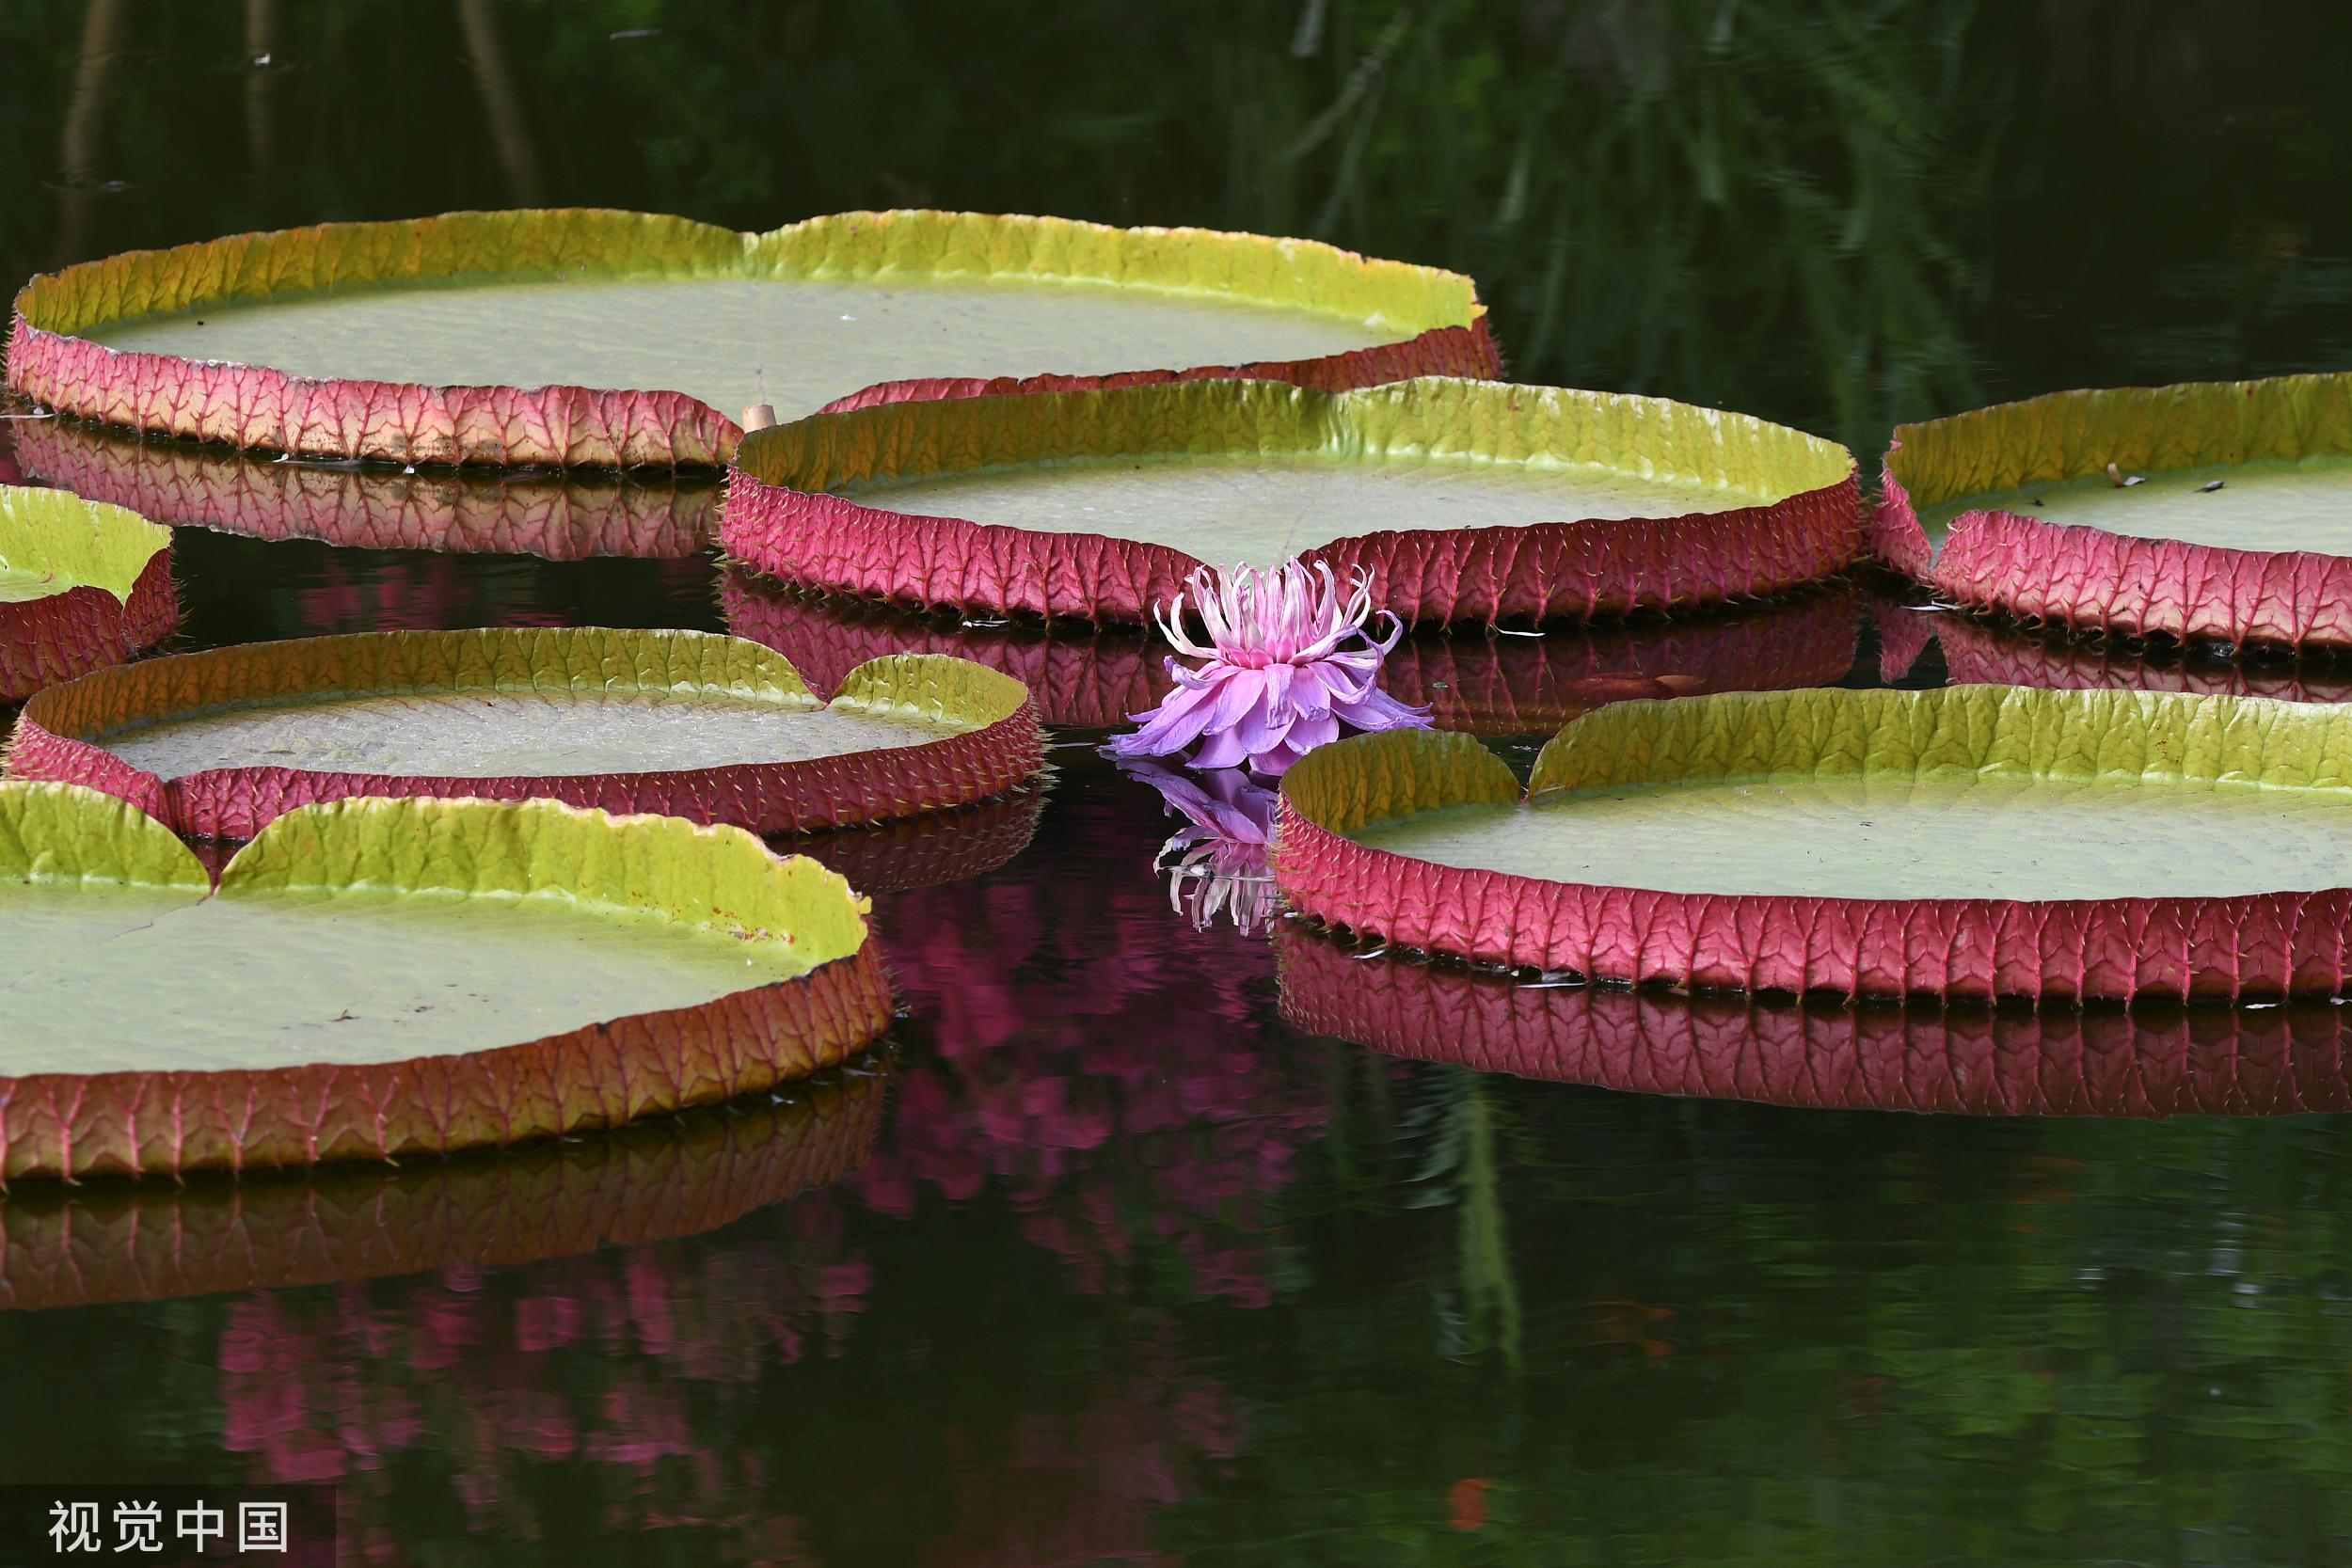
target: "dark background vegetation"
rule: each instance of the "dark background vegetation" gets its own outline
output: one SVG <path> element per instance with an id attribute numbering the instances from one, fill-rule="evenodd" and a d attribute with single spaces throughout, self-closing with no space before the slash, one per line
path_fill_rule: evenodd
<path id="1" fill-rule="evenodd" d="M 537 203 L 663 210 L 748 229 L 852 207 L 940 206 L 1305 234 L 1476 276 L 1518 379 L 1636 389 L 1754 411 L 1838 436 L 1871 456 L 1891 422 L 2062 386 L 2228 376 L 2352 365 L 2350 7 L 2156 0 L 2132 5 L 1899 0 L 1093 0 L 1088 4 L 660 0 L 4 0 L 0 26 L 10 90 L 0 96 L 0 274 L 254 228 Z"/>

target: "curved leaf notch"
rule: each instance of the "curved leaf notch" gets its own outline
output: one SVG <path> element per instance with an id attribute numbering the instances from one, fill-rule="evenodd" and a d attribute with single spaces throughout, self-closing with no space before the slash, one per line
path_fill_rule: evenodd
<path id="1" fill-rule="evenodd" d="M 803 857 L 779 859 L 747 832 L 660 816 L 616 817 L 557 804 L 378 799 L 314 806 L 285 815 L 229 863 L 215 892 L 184 845 L 123 801 L 67 784 L 0 784 L 0 939 L 16 958 L 18 979 L 0 992 L 0 1177 L 277 1164 L 464 1148 L 617 1122 L 772 1085 L 840 1061 L 887 1026 L 888 994 L 868 945 L 865 904 L 836 874 Z"/>
<path id="2" fill-rule="evenodd" d="M 149 563 L 171 546 L 170 531 L 119 506 L 86 500 L 67 491 L 0 484 L 0 606 L 62 594 L 79 587 L 95 587 L 126 605 Z"/>
<path id="3" fill-rule="evenodd" d="M 658 810 L 772 832 L 871 821 L 963 803 L 1015 787 L 1041 767 L 1041 737 L 1025 689 L 1005 675 L 939 655 L 884 657 L 850 673 L 832 704 L 819 702 L 780 655 L 742 640 L 693 632 L 511 628 L 445 633 L 369 633 L 221 649 L 119 669 L 42 691 L 28 704 L 8 765 L 11 776 L 88 782 L 135 800 L 180 831 L 205 837 L 246 837 L 291 805 L 369 794 L 554 799 L 583 804 Z"/>
<path id="4" fill-rule="evenodd" d="M 1276 876 L 1295 904 L 1327 920 L 1486 960 L 1724 989 L 2058 997 L 2231 997 L 2335 992 L 2350 982 L 2340 929 L 2352 913 L 2352 723 L 2339 710 L 2255 700 L 1974 687 L 1929 692 L 1816 690 L 1613 704 L 1572 722 L 1538 756 L 1523 803 L 1503 763 L 1462 736 L 1410 733 L 1342 742 L 1310 754 L 1286 780 Z"/>

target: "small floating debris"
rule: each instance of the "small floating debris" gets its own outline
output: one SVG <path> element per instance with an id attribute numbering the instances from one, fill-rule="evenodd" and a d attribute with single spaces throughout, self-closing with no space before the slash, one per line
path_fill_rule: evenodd
<path id="1" fill-rule="evenodd" d="M 2224 488 L 2226 483 L 2218 478 L 2204 484 L 2196 487 L 2198 493 L 2212 493 Z"/>
<path id="2" fill-rule="evenodd" d="M 2106 467 L 2106 473 L 2111 484 L 2116 487 L 2127 487 L 2145 483 L 2145 476 L 2137 475 L 2123 476 L 2116 463 L 2110 461 Z"/>

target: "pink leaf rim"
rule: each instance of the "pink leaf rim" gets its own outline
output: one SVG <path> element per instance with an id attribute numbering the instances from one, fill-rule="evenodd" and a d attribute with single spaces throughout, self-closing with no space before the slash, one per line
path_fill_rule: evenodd
<path id="1" fill-rule="evenodd" d="M 640 479 L 593 471 L 559 475 L 509 475 L 503 470 L 405 469 L 264 461 L 230 449 L 164 439 L 59 420 L 25 420 L 15 441 L 20 459 L 39 479 L 89 499 L 116 503 L 168 527 L 196 527 L 268 541 L 309 539 L 344 547 L 461 554 L 528 555 L 557 562 L 601 557 L 679 560 L 703 553 L 715 539 L 718 483 Z"/>
<path id="2" fill-rule="evenodd" d="M 1445 866 L 1357 843 L 1348 833 L 1371 823 L 1458 805 L 1518 803 L 1524 797 L 1509 767 L 1474 738 L 1444 732 L 1400 732 L 1340 741 L 1309 754 L 1284 778 L 1273 859 L 1278 890 L 1292 908 L 1331 927 L 1495 967 L 1568 974 L 1614 986 L 1673 985 L 1708 991 L 2075 1004 L 2096 1001 L 2256 1001 L 2342 994 L 2352 982 L 2352 888 L 2233 896 L 2115 897 L 2070 900 L 1871 898 L 1670 893 Z M 2086 699 L 2084 723 L 2098 724 L 2097 705 L 2133 703 L 2185 712 L 2199 704 L 2276 709 L 2274 731 L 2326 720 L 2325 710 L 2149 693 L 2047 693 L 2015 688 L 1966 687 L 1922 692 L 1741 693 L 1608 705 L 1564 728 L 1535 765 L 1539 782 L 1551 756 L 1581 740 L 1579 723 L 1683 706 L 1761 712 L 1794 696 L 1844 702 L 2001 703 L 2010 699 Z"/>
<path id="3" fill-rule="evenodd" d="M 180 624 L 180 605 L 167 546 L 143 567 L 126 602 L 101 588 L 86 585 L 42 598 L 0 605 L 0 702 L 20 703 L 45 689 L 122 662 L 167 639 Z"/>
<path id="4" fill-rule="evenodd" d="M 232 647 L 124 665 L 43 690 L 24 706 L 6 763 L 8 778 L 81 784 L 127 800 L 187 838 L 247 840 L 283 813 L 328 800 L 393 796 L 500 800 L 550 800 L 619 813 L 649 812 L 777 835 L 874 823 L 980 801 L 1013 791 L 1043 770 L 1043 733 L 1025 687 L 997 673 L 941 655 L 880 657 L 850 672 L 834 702 L 857 705 L 917 705 L 951 714 L 976 727 L 932 741 L 817 759 L 748 763 L 696 769 L 546 776 L 435 777 L 258 767 L 202 769 L 167 782 L 119 758 L 99 738 L 122 723 L 153 720 L 257 694 L 276 698 L 430 685 L 484 660 L 514 671 L 561 671 L 583 632 L 629 651 L 644 670 L 734 640 L 691 633 L 519 628 L 462 632 L 375 632 Z M 806 694 L 798 674 L 772 651 L 744 643 L 719 656 L 745 666 L 728 675 Z"/>
<path id="5" fill-rule="evenodd" d="M 262 1069 L 0 1076 L 0 1181 L 164 1175 L 429 1156 L 617 1127 L 629 1120 L 773 1088 L 843 1062 L 882 1037 L 893 1018 L 889 990 L 870 941 L 852 957 L 832 960 L 803 975 L 691 1006 L 642 1014 L 503 1047 L 363 1066 L 316 1064 Z"/>
<path id="6" fill-rule="evenodd" d="M 1890 683 L 1903 677 L 1933 643 L 1939 648 L 1950 685 L 2010 685 L 2049 689 L 2173 691 L 2195 695 L 2253 697 L 2305 703 L 2352 703 L 2352 665 L 2337 659 L 2255 660 L 2195 657 L 2195 651 L 2147 644 L 2133 646 L 2115 639 L 2080 639 L 2025 629 L 1982 611 L 1926 610 L 1883 603 L 1874 610 L 1881 636 L 1883 675 Z"/>
<path id="7" fill-rule="evenodd" d="M 1953 519 L 1939 553 L 1917 515 L 1921 506 L 2102 473 L 2109 463 L 2135 471 L 2352 452 L 2352 372 L 2231 382 L 2065 391 L 1896 428 L 1884 463 L 1882 499 L 1871 520 L 1871 545 L 1877 560 L 1958 603 L 2074 630 L 2236 645 L 2352 648 L 2352 558 L 2310 551 L 2267 551 L 2127 537 L 2088 526 L 2057 524 L 2003 509 L 1969 509 Z"/>
<path id="8" fill-rule="evenodd" d="M 0 1311 L 29 1311 L 356 1281 L 453 1267 L 512 1265 L 704 1234 L 760 1209 L 836 1180 L 864 1165 L 877 1135 L 889 1081 L 885 1057 L 871 1069 L 828 1072 L 794 1086 L 792 1098 L 703 1107 L 668 1121 L 636 1122 L 596 1138 L 536 1141 L 504 1152 L 483 1151 L 391 1166 L 331 1165 L 313 1171 L 135 1184 L 21 1183 L 0 1201 Z"/>
<path id="9" fill-rule="evenodd" d="M 1345 580 L 1366 573 L 1375 604 L 1411 626 L 1460 622 L 1534 624 L 1728 605 L 1772 596 L 1846 572 L 1868 554 L 1853 461 L 1841 448 L 1761 420 L 1649 398 L 1439 377 L 1333 392 L 1266 382 L 1190 383 L 877 406 L 811 417 L 747 437 L 730 472 L 720 525 L 723 549 L 754 571 L 810 589 L 923 609 L 1142 625 L 1208 562 L 1180 549 L 1132 539 L 894 513 L 829 492 L 846 483 L 1070 456 L 1148 456 L 1221 451 L 1462 451 L 1489 456 L 1533 453 L 1648 465 L 1700 450 L 1709 464 L 1788 480 L 1780 500 L 1736 510 L 1616 521 L 1566 519 L 1513 527 L 1383 531 L 1332 540 L 1299 553 Z"/>
<path id="10" fill-rule="evenodd" d="M 460 212 L 403 221 L 327 224 L 123 254 L 35 277 L 18 295 L 7 357 L 8 389 L 48 408 L 97 423 L 296 455 L 431 465 L 717 467 L 730 461 L 743 432 L 729 415 L 680 392 L 566 387 L 454 386 L 306 377 L 258 366 L 113 350 L 78 333 L 121 316 L 421 278 L 661 274 L 871 276 L 887 271 L 1156 285 L 1278 303 L 1331 299 L 1414 325 L 1406 341 L 1303 360 L 1133 370 L 1099 376 L 946 377 L 843 388 L 843 397 L 891 401 L 962 396 L 973 392 L 1252 375 L 1354 387 L 1426 372 L 1500 376 L 1502 364 L 1472 285 L 1458 274 L 1371 259 L 1318 243 L 1193 229 L 1122 228 L 1055 217 L 905 211 L 842 213 L 753 234 L 661 215 L 596 209 Z"/>
<path id="11" fill-rule="evenodd" d="M 1820 1005 L 1595 987 L 1533 987 L 1454 966 L 1355 955 L 1324 935 L 1289 924 L 1275 930 L 1281 1016 L 1294 1029 L 1346 1040 L 1388 1055 L 1631 1093 L 1752 1101 L 1790 1107 L 1994 1117 L 2285 1116 L 2352 1111 L 2352 1019 L 2329 1001 L 2255 1010 L 2199 1006 L 2068 1009 Z"/>

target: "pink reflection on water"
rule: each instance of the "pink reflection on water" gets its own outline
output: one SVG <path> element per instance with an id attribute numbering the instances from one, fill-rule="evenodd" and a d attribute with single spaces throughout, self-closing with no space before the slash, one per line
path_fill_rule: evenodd
<path id="1" fill-rule="evenodd" d="M 439 1454 L 471 1529 L 534 1538 L 546 1533 L 530 1468 L 557 1461 L 591 1464 L 605 1474 L 607 1523 L 618 1530 L 737 1519 L 760 1490 L 728 1439 L 764 1370 L 815 1354 L 836 1354 L 873 1282 L 871 1266 L 843 1241 L 840 1208 L 820 1196 L 782 1210 L 758 1241 L 710 1251 L 666 1243 L 542 1263 L 487 1277 L 469 1268 L 321 1292 L 259 1292 L 230 1303 L 218 1350 L 224 1449 L 249 1456 L 261 1480 L 342 1481 L 358 1520 L 390 1514 L 397 1476 L 414 1455 Z M 389 1533 L 362 1534 L 379 1555 L 391 1549 Z M 716 1411 L 704 1407 L 712 1389 L 735 1391 Z"/>
<path id="2" fill-rule="evenodd" d="M 1158 800 L 1086 757 L 1102 776 L 1001 872 L 878 897 L 877 925 L 917 1024 L 905 1042 L 883 1141 L 862 1172 L 712 1235 L 501 1269 L 456 1268 L 367 1285 L 254 1295 L 231 1303 L 218 1352 L 224 1444 L 262 1478 L 331 1477 L 342 1486 L 353 1555 L 375 1562 L 424 1555 L 410 1531 L 451 1528 L 509 1541 L 707 1526 L 756 1560 L 814 1562 L 807 1487 L 845 1488 L 839 1509 L 864 1519 L 907 1517 L 905 1560 L 947 1565 L 1170 1561 L 1155 1546 L 1162 1511 L 1196 1493 L 1247 1445 L 1245 1412 L 1187 1348 L 1178 1308 L 1189 1298 L 1221 1310 L 1269 1305 L 1279 1290 L 1274 1207 L 1329 1114 L 1320 1074 L 1263 1037 L 1274 981 L 1267 945 L 1229 929 L 1191 930 L 1136 857 L 1164 831 Z M 992 1205 L 1060 1283 L 1023 1310 L 1097 1316 L 1114 1329 L 1085 1370 L 1027 1381 L 976 1407 L 865 1318 L 872 1306 L 924 1282 L 890 1265 L 889 1219 L 944 1206 Z M 859 1456 L 820 1476 L 783 1472 L 774 1434 L 838 1404 L 823 1378 L 884 1379 L 880 1424 L 898 1457 Z"/>
<path id="3" fill-rule="evenodd" d="M 1295 1178 L 1299 1152 L 1318 1135 L 1328 1115 L 1325 1094 L 1280 1056 L 1255 1021 L 1273 974 L 1266 943 L 1227 927 L 1194 929 L 1168 907 L 1137 851 L 1156 840 L 1158 796 L 1104 779 L 1056 804 L 1035 846 L 1005 873 L 979 882 L 913 891 L 878 900 L 877 914 L 901 993 L 928 1029 L 934 1056 L 907 1063 L 892 1133 L 851 1187 L 869 1206 L 891 1215 L 912 1215 L 928 1194 L 958 1205 L 994 1192 L 1020 1212 L 1023 1236 L 1058 1257 L 1088 1293 L 1122 1291 L 1146 1244 L 1180 1259 L 1194 1293 L 1255 1307 L 1273 1301 L 1270 1200 Z"/>

